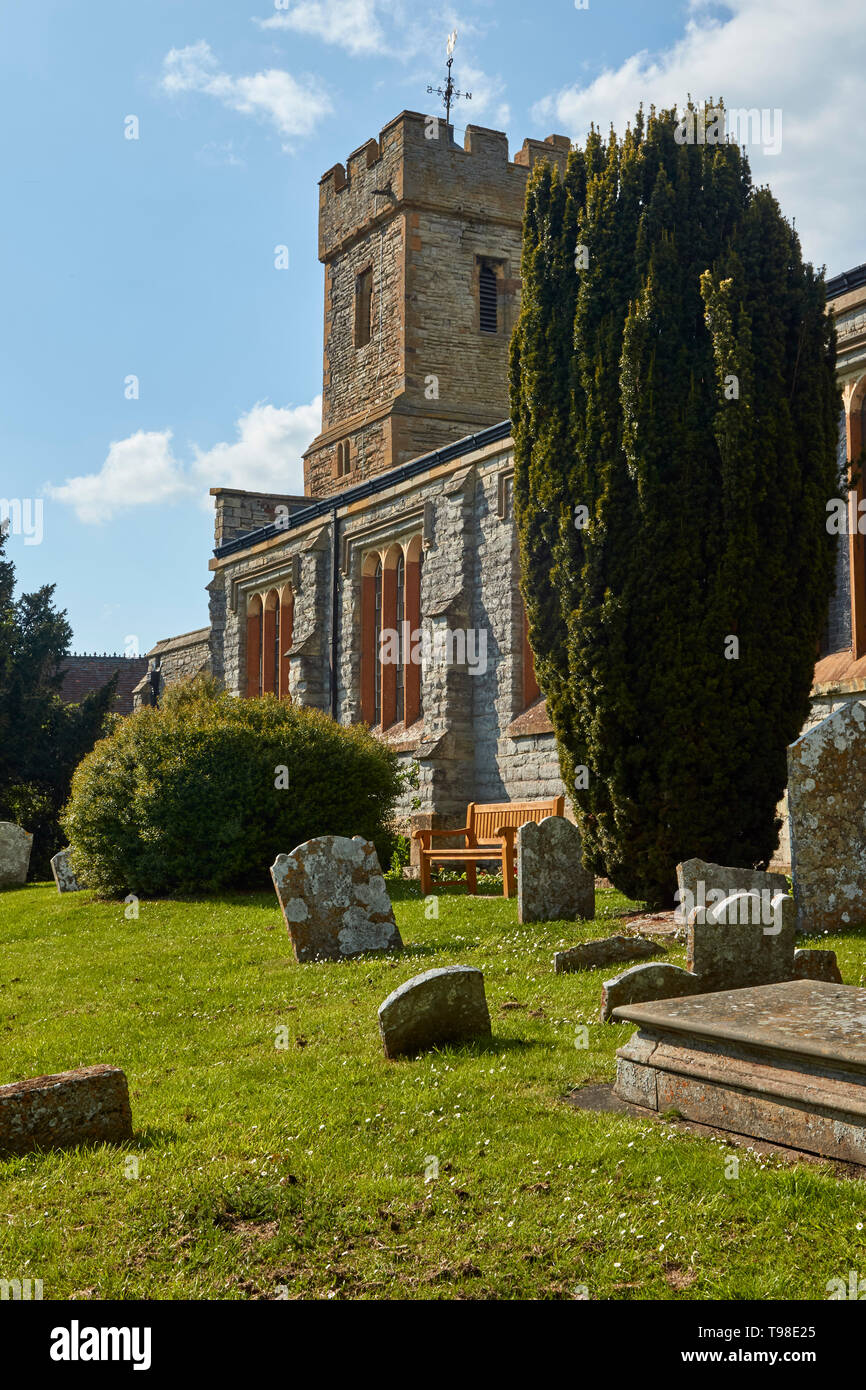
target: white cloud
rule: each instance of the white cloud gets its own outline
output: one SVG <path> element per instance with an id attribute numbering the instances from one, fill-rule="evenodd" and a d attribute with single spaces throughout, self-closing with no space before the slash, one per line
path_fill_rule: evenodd
<path id="1" fill-rule="evenodd" d="M 204 39 L 180 49 L 170 49 L 163 62 L 162 88 L 173 95 L 189 92 L 203 93 L 215 97 L 231 110 L 268 119 L 285 140 L 309 134 L 321 119 L 333 110 L 330 98 L 319 80 L 311 75 L 297 79 L 285 70 L 272 68 L 247 76 L 234 77 L 220 69 L 217 58 Z"/>
<path id="2" fill-rule="evenodd" d="M 442 85 L 445 79 L 446 35 L 455 27 L 459 34 L 454 69 L 455 85 L 472 91 L 472 103 L 459 102 L 454 109 L 454 122 L 459 128 L 474 122 L 504 129 L 511 119 L 510 107 L 504 99 L 505 85 L 502 76 L 490 76 L 464 59 L 471 54 L 473 40 L 483 36 L 483 29 L 467 17 L 460 17 L 450 5 L 433 11 L 420 8 L 416 0 L 288 0 L 269 17 L 255 21 L 262 30 L 293 32 L 317 38 L 326 43 L 340 47 L 356 58 L 374 55 L 391 58 L 405 65 L 423 54 L 425 66 L 422 74 L 413 72 L 408 80 L 417 88 L 421 84 Z M 431 96 L 429 107 L 439 109 L 439 99 Z"/>
<path id="3" fill-rule="evenodd" d="M 321 428 L 322 397 L 318 395 L 311 403 L 295 407 L 281 408 L 259 402 L 237 422 L 237 440 L 232 443 L 220 443 L 205 452 L 195 448 L 194 475 L 206 486 L 224 486 L 303 494 L 302 454 Z"/>
<path id="4" fill-rule="evenodd" d="M 206 451 L 191 445 L 192 458 L 187 464 L 177 458 L 171 447 L 172 431 L 140 432 L 112 443 L 100 471 L 75 477 L 60 486 L 46 485 L 48 495 L 72 508 L 79 521 L 89 525 L 108 522 L 118 514 L 142 506 L 165 505 L 197 497 L 208 510 L 213 504 L 206 490 L 213 485 L 287 493 L 303 494 L 302 454 L 321 427 L 321 395 L 308 404 L 282 408 L 259 402 L 236 422 L 237 438 L 233 443 L 219 443 Z"/>
<path id="5" fill-rule="evenodd" d="M 492 128 L 503 130 L 510 122 L 510 106 L 504 101 L 505 83 L 503 77 L 490 75 L 466 63 L 461 70 L 460 89 L 471 91 L 471 100 L 468 104 L 458 103 L 461 122 L 483 124 L 491 123 Z"/>
<path id="6" fill-rule="evenodd" d="M 299 0 L 289 9 L 281 8 L 267 19 L 257 21 L 264 30 L 288 30 L 320 38 L 324 41 L 344 48 L 353 55 L 368 54 L 381 51 L 384 45 L 384 34 L 377 13 L 382 7 L 378 0 Z"/>
<path id="7" fill-rule="evenodd" d="M 782 108 L 783 138 L 781 153 L 772 157 L 755 146 L 748 148 L 755 183 L 769 183 L 788 217 L 795 216 L 807 258 L 827 264 L 831 275 L 866 260 L 860 200 L 866 177 L 866 144 L 859 138 L 858 119 L 862 104 L 862 74 L 866 59 L 866 31 L 861 0 L 835 0 L 831 6 L 810 0 L 726 0 L 721 7 L 706 0 L 690 0 L 688 21 L 682 36 L 666 54 L 634 53 L 616 69 L 607 69 L 586 86 L 574 85 L 543 98 L 532 111 L 536 121 L 555 122 L 574 138 L 582 139 L 593 120 L 605 132 L 610 121 L 621 132 L 638 107 L 683 105 L 689 92 L 698 103 L 721 96 L 729 107 Z"/>
<path id="8" fill-rule="evenodd" d="M 72 478 L 60 487 L 47 486 L 47 490 L 53 498 L 72 507 L 81 522 L 92 524 L 110 520 L 117 512 L 141 505 L 152 505 L 174 501 L 188 491 L 181 467 L 171 449 L 172 431 L 146 432 L 141 430 L 125 439 L 111 443 L 107 456 L 99 472 Z"/>

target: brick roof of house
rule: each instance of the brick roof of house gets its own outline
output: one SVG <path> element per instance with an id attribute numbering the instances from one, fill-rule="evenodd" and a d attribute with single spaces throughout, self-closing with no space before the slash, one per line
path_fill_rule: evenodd
<path id="1" fill-rule="evenodd" d="M 89 693 L 100 689 L 118 671 L 117 693 L 112 712 L 123 714 L 133 713 L 132 691 L 147 671 L 148 663 L 146 656 L 133 658 L 116 655 L 73 655 L 67 657 L 62 665 L 63 679 L 60 698 L 67 704 L 78 703 Z"/>

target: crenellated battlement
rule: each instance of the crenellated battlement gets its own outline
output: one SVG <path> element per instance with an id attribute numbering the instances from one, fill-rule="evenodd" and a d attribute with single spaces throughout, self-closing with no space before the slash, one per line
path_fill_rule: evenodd
<path id="1" fill-rule="evenodd" d="M 462 147 L 453 140 L 453 127 L 440 118 L 404 110 L 383 128 L 378 139 L 372 138 L 350 154 L 345 165 L 338 163 L 324 174 L 319 184 L 319 259 L 325 262 L 345 249 L 352 241 L 405 209 L 429 208 L 461 215 L 473 209 L 483 209 L 485 217 L 515 223 L 520 222 L 527 175 L 538 158 L 552 159 L 563 167 L 571 145 L 567 136 L 551 135 L 543 141 L 526 139 L 512 162 L 509 157 L 507 136 L 502 132 L 469 124 Z"/>
<path id="2" fill-rule="evenodd" d="M 320 179 L 319 258 L 325 265 L 322 429 L 305 454 L 305 493 L 321 497 L 503 420 L 508 413 L 508 351 L 519 308 L 522 223 L 528 174 L 538 159 L 552 160 L 564 169 L 571 143 L 565 135 L 525 141 L 512 161 L 505 133 L 469 124 L 462 145 L 455 142 L 453 128 L 438 116 L 403 111 Z"/>

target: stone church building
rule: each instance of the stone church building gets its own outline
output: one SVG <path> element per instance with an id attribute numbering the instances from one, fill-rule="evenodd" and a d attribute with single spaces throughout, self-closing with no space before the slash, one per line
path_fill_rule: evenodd
<path id="1" fill-rule="evenodd" d="M 538 158 L 565 163 L 571 142 L 564 135 L 526 141 L 511 161 L 505 134 L 469 125 L 462 148 L 442 120 L 406 111 L 319 181 L 319 257 L 325 266 L 322 428 L 304 455 L 304 496 L 215 489 L 215 546 L 210 564 L 210 627 L 162 642 L 149 655 L 160 686 L 207 668 L 238 697 L 270 692 L 325 711 L 343 723 L 364 721 L 417 769 L 417 785 L 405 796 L 400 818 L 417 826 L 461 824 L 467 802 L 547 797 L 563 793 L 551 724 L 535 680 L 518 583 L 519 563 L 512 499 L 513 459 L 508 400 L 508 348 L 519 309 L 521 226 L 527 176 Z M 855 532 L 840 545 L 839 578 L 814 687 L 815 719 L 866 688 L 866 539 Z M 839 372 L 845 395 L 845 457 L 855 457 L 866 440 L 866 265 L 829 282 L 840 337 Z M 142 680 L 136 698 L 146 701 L 153 681 Z"/>

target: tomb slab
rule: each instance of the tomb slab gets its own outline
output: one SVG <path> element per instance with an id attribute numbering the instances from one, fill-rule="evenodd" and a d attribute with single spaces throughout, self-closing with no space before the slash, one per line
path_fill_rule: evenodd
<path id="1" fill-rule="evenodd" d="M 683 1118 L 839 1160 L 866 1164 L 866 990 L 815 979 L 797 980 L 615 1008 L 614 1020 L 638 1024 L 638 1030 L 617 1055 L 616 1093 L 621 1099 L 661 1112 L 676 1110 Z"/>

